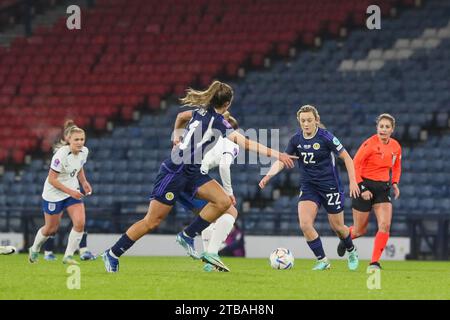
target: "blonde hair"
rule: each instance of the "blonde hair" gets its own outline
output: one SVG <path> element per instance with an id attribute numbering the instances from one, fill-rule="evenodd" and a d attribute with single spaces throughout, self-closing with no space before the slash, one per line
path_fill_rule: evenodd
<path id="1" fill-rule="evenodd" d="M 318 127 L 322 128 L 326 128 L 325 127 L 320 121 L 320 116 L 317 109 L 314 106 L 310 105 L 303 105 L 297 112 L 297 118 L 299 122 L 300 120 L 300 114 L 303 113 L 312 112 L 315 119 L 318 123 Z"/>
<path id="2" fill-rule="evenodd" d="M 227 102 L 231 102 L 233 96 L 233 92 L 232 88 L 228 85 L 219 81 L 215 81 L 204 91 L 200 91 L 189 88 L 185 97 L 179 100 L 186 106 L 197 106 L 206 109 L 210 107 L 219 107 L 223 106 Z"/>
<path id="3" fill-rule="evenodd" d="M 238 121 L 232 116 L 231 115 L 229 111 L 227 111 L 223 113 L 223 116 L 226 121 L 227 120 L 234 129 L 238 129 L 239 127 Z"/>
<path id="4" fill-rule="evenodd" d="M 382 113 L 384 114 L 381 114 L 377 117 L 376 122 L 377 126 L 382 119 L 386 119 L 390 121 L 393 128 L 395 128 L 395 118 L 391 115 L 387 113 Z"/>
<path id="5" fill-rule="evenodd" d="M 60 148 L 64 146 L 69 144 L 68 141 L 69 137 L 74 133 L 78 132 L 79 133 L 85 133 L 84 130 L 78 127 L 73 120 L 70 119 L 65 121 L 63 129 L 63 137 L 59 142 L 55 144 L 53 148 L 54 152 L 55 152 Z"/>

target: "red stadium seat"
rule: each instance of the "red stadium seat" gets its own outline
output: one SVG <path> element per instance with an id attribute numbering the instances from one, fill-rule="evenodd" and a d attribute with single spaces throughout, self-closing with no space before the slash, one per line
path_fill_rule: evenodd
<path id="1" fill-rule="evenodd" d="M 233 77 L 237 76 L 239 68 L 249 63 L 255 67 L 262 67 L 266 56 L 273 54 L 285 57 L 289 55 L 289 49 L 299 41 L 306 45 L 314 45 L 314 40 L 323 30 L 335 36 L 347 20 L 361 26 L 365 21 L 368 0 L 351 0 L 343 2 L 328 0 L 316 0 L 313 6 L 309 1 L 294 0 L 278 1 L 231 0 L 223 1 L 193 0 L 188 3 L 184 0 L 168 0 L 163 2 L 156 0 L 97 0 L 94 8 L 86 10 L 83 21 L 84 29 L 80 32 L 67 31 L 65 18 L 61 18 L 51 27 L 37 28 L 33 36 L 27 39 L 21 37 L 14 40 L 9 49 L 0 48 L 0 108 L 12 107 L 8 114 L 0 112 L 0 124 L 24 130 L 36 119 L 49 126 L 49 131 L 37 130 L 10 154 L 4 151 L 0 152 L 0 163 L 9 158 L 20 164 L 24 157 L 24 152 L 36 147 L 39 138 L 44 138 L 61 125 L 61 119 L 73 115 L 81 127 L 91 126 L 97 130 L 105 130 L 107 121 L 118 115 L 129 122 L 135 109 L 147 102 L 149 108 L 158 110 L 162 99 L 171 94 L 182 95 L 187 87 L 198 82 L 205 88 L 213 79 L 222 74 Z M 379 0 L 384 15 L 395 3 L 414 4 L 414 0 Z M 39 147 L 44 151 L 49 150 L 52 144 L 44 139 Z M 24 112 L 13 112 L 14 108 L 22 108 Z"/>

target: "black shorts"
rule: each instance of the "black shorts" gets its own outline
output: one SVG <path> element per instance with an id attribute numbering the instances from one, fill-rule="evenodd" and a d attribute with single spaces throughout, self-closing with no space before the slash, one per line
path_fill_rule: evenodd
<path id="1" fill-rule="evenodd" d="M 361 195 L 357 199 L 352 198 L 352 208 L 363 212 L 367 212 L 371 211 L 373 205 L 377 203 L 391 203 L 390 190 L 391 186 L 390 182 L 378 181 L 371 180 L 363 178 L 363 184 L 373 195 L 372 200 L 364 200 Z M 362 194 L 362 191 L 360 186 L 360 190 Z"/>

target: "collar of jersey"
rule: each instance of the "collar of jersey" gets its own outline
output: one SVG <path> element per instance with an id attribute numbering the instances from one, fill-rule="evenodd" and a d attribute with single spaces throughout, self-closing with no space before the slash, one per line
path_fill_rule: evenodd
<path id="1" fill-rule="evenodd" d="M 302 132 L 301 130 L 303 138 L 307 140 L 309 140 L 315 137 L 319 129 L 319 127 L 316 127 L 316 130 L 314 134 L 310 138 L 306 138 L 304 135 L 303 129 Z"/>

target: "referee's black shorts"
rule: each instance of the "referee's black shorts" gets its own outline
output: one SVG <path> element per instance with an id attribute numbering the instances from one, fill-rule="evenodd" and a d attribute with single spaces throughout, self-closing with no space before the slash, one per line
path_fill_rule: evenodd
<path id="1" fill-rule="evenodd" d="M 368 200 L 364 200 L 361 195 L 357 199 L 352 198 L 352 208 L 363 212 L 367 212 L 371 211 L 373 205 L 377 203 L 391 203 L 390 191 L 391 187 L 390 182 L 378 181 L 363 178 L 363 182 L 362 183 L 373 195 L 372 199 Z M 363 191 L 360 183 L 360 188 L 361 194 Z"/>

